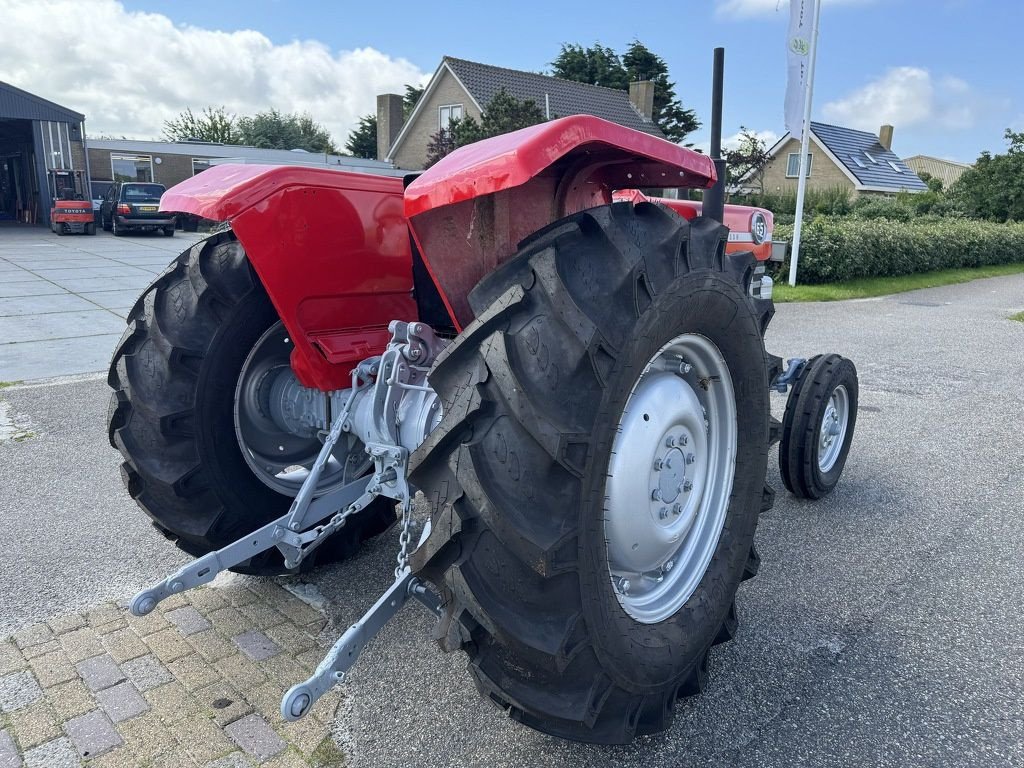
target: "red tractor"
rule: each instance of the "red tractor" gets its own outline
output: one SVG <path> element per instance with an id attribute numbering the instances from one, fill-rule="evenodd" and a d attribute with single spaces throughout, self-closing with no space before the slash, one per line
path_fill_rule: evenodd
<path id="1" fill-rule="evenodd" d="M 210 581 L 223 569 L 263 573 L 308 567 L 319 557 L 338 557 L 399 520 L 400 544 L 394 583 L 337 642 L 312 676 L 283 695 L 282 717 L 298 719 L 351 668 L 364 645 L 411 598 L 436 613 L 441 648 L 465 653 L 480 694 L 529 727 L 570 739 L 615 744 L 668 727 L 676 701 L 705 687 L 709 650 L 736 634 L 736 589 L 759 570 L 753 539 L 759 515 L 774 502 L 766 474 L 770 445 L 779 440 L 783 481 L 799 497 L 818 498 L 835 487 L 846 460 L 857 412 L 857 379 L 853 364 L 835 354 L 783 363 L 765 351 L 764 334 L 774 310 L 765 265 L 772 224 L 770 212 L 751 209 L 659 199 L 631 189 L 714 187 L 719 174 L 711 157 L 593 117 L 574 115 L 461 148 L 415 178 L 402 179 L 307 168 L 222 165 L 166 192 L 163 208 L 228 223 L 185 253 L 137 300 L 111 366 L 110 440 L 123 453 L 123 480 L 160 530 L 198 559 L 132 599 L 131 611 L 143 616 L 168 596 Z M 784 421 L 771 417 L 769 392 L 790 388 Z"/>
<path id="2" fill-rule="evenodd" d="M 50 226 L 52 231 L 60 236 L 70 233 L 83 233 L 91 236 L 96 234 L 93 204 L 85 193 L 85 177 L 82 170 L 49 169 L 48 174 L 52 204 L 50 214 Z"/>

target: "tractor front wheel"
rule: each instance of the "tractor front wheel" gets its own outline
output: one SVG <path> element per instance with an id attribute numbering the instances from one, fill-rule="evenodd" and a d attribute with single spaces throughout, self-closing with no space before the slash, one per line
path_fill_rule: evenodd
<path id="1" fill-rule="evenodd" d="M 267 295 L 252 270 L 240 243 L 226 230 L 190 247 L 146 290 L 129 313 L 128 328 L 114 354 L 107 381 L 114 390 L 109 411 L 109 441 L 123 454 L 122 477 L 131 495 L 167 536 L 192 555 L 199 555 L 221 548 L 285 513 L 321 447 L 315 431 L 294 428 L 268 405 L 272 388 L 292 384 L 289 360 L 292 346 Z M 394 504 L 382 497 L 353 518 L 322 547 L 318 559 L 346 556 L 365 538 L 382 531 L 395 520 Z M 320 492 L 352 480 L 369 469 L 363 446 L 343 443 L 324 470 Z M 235 570 L 253 573 L 280 572 L 283 562 L 275 549 L 253 558 Z"/>
<path id="2" fill-rule="evenodd" d="M 443 649 L 466 651 L 478 690 L 514 719 L 549 734 L 586 742 L 619 743 L 669 727 L 677 699 L 703 690 L 711 646 L 732 638 L 737 622 L 734 598 L 741 581 L 757 572 L 753 538 L 763 497 L 768 448 L 768 387 L 763 332 L 772 312 L 770 300 L 753 299 L 746 293 L 754 265 L 752 254 L 724 255 L 726 229 L 712 220 L 687 221 L 659 205 L 622 203 L 586 211 L 552 225 L 521 244 L 520 254 L 479 284 L 469 298 L 477 318 L 447 349 L 429 376 L 444 403 L 444 419 L 412 458 L 412 479 L 432 506 L 432 535 L 413 555 L 414 569 L 441 589 L 445 607 L 438 633 Z"/>

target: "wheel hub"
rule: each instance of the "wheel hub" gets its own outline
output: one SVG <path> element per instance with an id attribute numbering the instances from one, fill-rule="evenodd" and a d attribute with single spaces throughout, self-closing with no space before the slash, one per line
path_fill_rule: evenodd
<path id="1" fill-rule="evenodd" d="M 710 340 L 693 334 L 678 337 L 663 348 L 647 365 L 633 389 L 619 423 L 606 483 L 605 527 L 609 571 L 621 606 L 638 621 L 652 623 L 668 618 L 688 599 L 701 579 L 717 545 L 731 491 L 736 441 L 736 420 L 731 378 L 720 352 Z"/>
<path id="2" fill-rule="evenodd" d="M 824 473 L 830 471 L 835 465 L 841 452 L 849 422 L 849 395 L 845 387 L 840 385 L 832 393 L 823 416 L 819 432 L 818 455 L 819 470 Z"/>

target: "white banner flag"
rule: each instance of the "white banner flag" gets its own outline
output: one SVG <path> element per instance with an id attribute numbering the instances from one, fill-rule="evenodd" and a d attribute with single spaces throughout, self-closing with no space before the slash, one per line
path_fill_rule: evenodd
<path id="1" fill-rule="evenodd" d="M 817 3 L 813 0 L 790 0 L 790 19 L 786 42 L 787 50 L 787 86 L 785 98 L 785 127 L 796 140 L 802 140 L 802 123 L 806 90 L 809 86 L 809 68 L 812 39 L 816 26 L 814 16 Z"/>

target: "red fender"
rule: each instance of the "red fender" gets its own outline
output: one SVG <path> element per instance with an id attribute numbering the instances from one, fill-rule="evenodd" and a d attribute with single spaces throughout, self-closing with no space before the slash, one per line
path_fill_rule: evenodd
<path id="1" fill-rule="evenodd" d="M 328 390 L 348 387 L 353 364 L 384 349 L 390 336 L 386 327 L 392 319 L 415 320 L 419 317 L 413 296 L 411 247 L 403 207 L 403 181 L 399 178 L 313 168 L 226 164 L 214 167 L 169 189 L 162 197 L 161 209 L 171 212 L 185 212 L 217 221 L 229 221 L 294 343 L 291 365 L 302 385 Z"/>
<path id="2" fill-rule="evenodd" d="M 554 221 L 581 210 L 612 202 L 612 190 L 636 188 L 712 187 L 716 179 L 714 165 L 709 157 L 662 139 L 591 116 L 577 115 L 547 122 L 460 148 L 419 176 L 405 191 L 405 209 L 417 244 L 451 314 L 460 329 L 473 319 L 467 296 L 477 282 L 514 254 L 519 241 Z"/>

